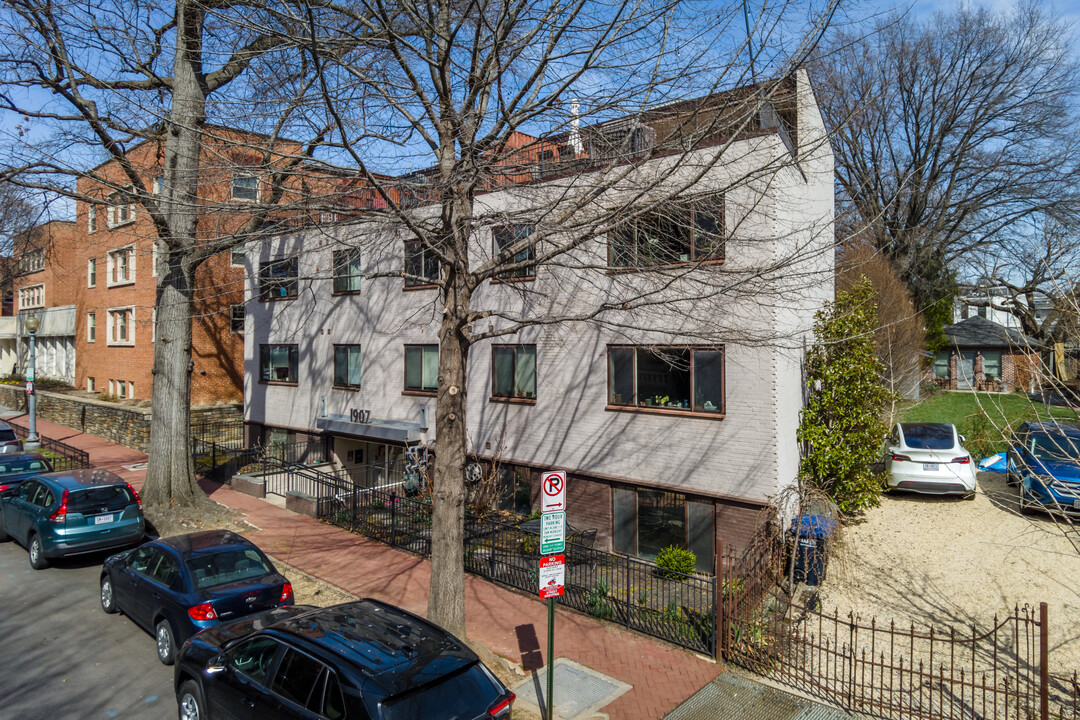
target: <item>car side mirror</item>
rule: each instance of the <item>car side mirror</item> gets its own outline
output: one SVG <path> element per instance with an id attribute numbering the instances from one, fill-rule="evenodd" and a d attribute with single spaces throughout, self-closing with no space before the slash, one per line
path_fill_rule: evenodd
<path id="1" fill-rule="evenodd" d="M 206 672 L 209 674 L 215 674 L 223 672 L 226 668 L 226 660 L 224 654 L 220 654 L 210 659 L 206 667 Z"/>
<path id="2" fill-rule="evenodd" d="M 966 442 L 966 437 L 963 435 L 959 435 L 959 438 L 961 442 Z"/>

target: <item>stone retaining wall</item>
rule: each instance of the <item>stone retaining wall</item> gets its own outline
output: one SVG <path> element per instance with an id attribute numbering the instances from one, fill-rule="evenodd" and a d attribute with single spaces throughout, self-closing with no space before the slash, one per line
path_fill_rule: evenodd
<path id="1" fill-rule="evenodd" d="M 142 452 L 149 451 L 151 413 L 149 409 L 133 407 L 60 393 L 47 391 L 37 391 L 37 414 L 39 418 L 60 424 Z M 229 405 L 192 407 L 190 420 L 194 423 L 242 419 L 242 405 Z M 24 411 L 27 407 L 25 390 L 23 386 L 0 385 L 0 405 Z"/>

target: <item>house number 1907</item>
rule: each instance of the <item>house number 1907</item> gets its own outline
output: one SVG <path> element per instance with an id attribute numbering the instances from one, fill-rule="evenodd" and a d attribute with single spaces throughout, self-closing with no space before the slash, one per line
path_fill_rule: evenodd
<path id="1" fill-rule="evenodd" d="M 370 423 L 370 410 L 362 409 L 350 409 L 350 418 L 353 423 Z"/>

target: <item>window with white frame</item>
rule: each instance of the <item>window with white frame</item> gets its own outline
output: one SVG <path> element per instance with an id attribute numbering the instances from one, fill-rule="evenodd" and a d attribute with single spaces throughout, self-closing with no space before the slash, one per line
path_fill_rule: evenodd
<path id="1" fill-rule="evenodd" d="M 152 309 L 151 324 L 151 341 L 156 343 L 156 307 Z"/>
<path id="2" fill-rule="evenodd" d="M 232 199 L 237 201 L 254 202 L 258 201 L 259 186 L 257 177 L 247 173 L 234 173 L 232 183 Z"/>
<path id="3" fill-rule="evenodd" d="M 230 306 L 230 331 L 235 334 L 240 334 L 244 333 L 245 317 L 245 304 L 234 304 Z"/>
<path id="4" fill-rule="evenodd" d="M 152 276 L 156 277 L 158 273 L 158 266 L 160 245 L 159 241 L 155 240 L 152 243 L 152 253 L 151 264 Z"/>
<path id="5" fill-rule="evenodd" d="M 111 251 L 107 254 L 107 283 L 108 287 L 134 283 L 135 279 L 135 252 L 134 245 Z"/>
<path id="6" fill-rule="evenodd" d="M 87 342 L 96 342 L 96 312 L 89 312 L 87 315 Z"/>
<path id="7" fill-rule="evenodd" d="M 134 221 L 135 217 L 135 203 L 125 202 L 127 199 L 123 193 L 115 192 L 110 195 L 108 200 L 107 217 L 107 223 L 110 228 L 121 226 Z"/>
<path id="8" fill-rule="evenodd" d="M 95 378 L 88 376 L 86 379 L 86 390 L 89 392 L 96 392 Z"/>
<path id="9" fill-rule="evenodd" d="M 44 284 L 39 284 L 25 287 L 19 289 L 19 309 L 39 308 L 45 306 L 44 289 Z"/>
<path id="10" fill-rule="evenodd" d="M 96 258 L 90 258 L 88 261 L 88 288 L 92 288 L 96 287 L 97 273 L 97 265 Z"/>
<path id="11" fill-rule="evenodd" d="M 20 275 L 28 274 L 44 270 L 45 266 L 45 252 L 43 248 L 25 250 L 19 258 L 18 265 L 18 271 Z"/>
<path id="12" fill-rule="evenodd" d="M 97 205 L 93 204 L 88 204 L 88 211 L 87 230 L 88 234 L 92 234 L 96 232 L 97 226 Z"/>
<path id="13" fill-rule="evenodd" d="M 152 194 L 158 195 L 162 193 L 163 185 L 163 177 L 159 176 L 152 181 Z"/>
<path id="14" fill-rule="evenodd" d="M 230 265 L 236 267 L 244 267 L 245 263 L 246 250 L 244 244 L 239 244 L 230 249 Z"/>
<path id="15" fill-rule="evenodd" d="M 107 311 L 107 341 L 109 345 L 134 345 L 133 325 L 134 313 L 134 307 L 126 308 L 112 308 Z"/>

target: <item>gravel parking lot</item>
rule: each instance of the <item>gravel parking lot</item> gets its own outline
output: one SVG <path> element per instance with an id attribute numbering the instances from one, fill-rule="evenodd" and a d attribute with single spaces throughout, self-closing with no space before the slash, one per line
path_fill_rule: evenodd
<path id="1" fill-rule="evenodd" d="M 830 563 L 827 580 L 819 595 L 826 610 L 838 609 L 843 616 L 852 609 L 866 621 L 875 615 L 879 624 L 893 620 L 923 627 L 976 624 L 988 628 L 996 615 L 1010 613 L 1015 605 L 1049 603 L 1050 670 L 1059 675 L 1080 668 L 1080 531 L 1073 530 L 1071 542 L 1068 527 L 1044 514 L 1024 516 L 1018 512 L 1016 488 L 1006 486 L 1003 474 L 981 472 L 978 476 L 978 494 L 974 500 L 896 494 L 883 497 L 881 507 L 867 513 L 863 519 L 844 528 Z"/>

